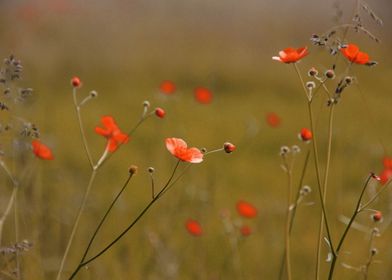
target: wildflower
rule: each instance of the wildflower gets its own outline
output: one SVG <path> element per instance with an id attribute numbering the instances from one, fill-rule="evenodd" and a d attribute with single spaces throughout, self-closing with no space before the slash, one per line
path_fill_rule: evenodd
<path id="1" fill-rule="evenodd" d="M 155 115 L 160 118 L 164 118 L 164 117 L 166 113 L 164 110 L 164 109 L 158 107 L 158 108 L 155 109 Z"/>
<path id="2" fill-rule="evenodd" d="M 246 237 L 250 235 L 251 235 L 252 231 L 252 230 L 249 226 L 245 225 L 244 225 L 240 227 L 240 232 L 242 236 Z"/>
<path id="3" fill-rule="evenodd" d="M 203 161 L 203 154 L 199 149 L 194 147 L 190 148 L 188 148 L 186 143 L 183 139 L 177 138 L 167 138 L 165 141 L 168 151 L 180 160 L 192 163 L 199 163 Z"/>
<path id="4" fill-rule="evenodd" d="M 165 80 L 164 82 L 163 80 L 159 87 L 160 92 L 165 93 L 163 94 L 169 95 L 173 94 L 176 90 L 176 86 L 175 85 L 172 81 L 168 80 Z"/>
<path id="5" fill-rule="evenodd" d="M 227 142 L 225 142 L 224 145 L 224 149 L 226 153 L 232 153 L 236 148 L 236 146 L 231 143 Z"/>
<path id="6" fill-rule="evenodd" d="M 95 128 L 95 132 L 105 137 L 108 141 L 107 146 L 107 150 L 110 152 L 115 152 L 119 145 L 120 145 L 128 142 L 129 138 L 129 136 L 121 131 L 118 127 L 113 117 L 111 116 L 103 116 L 101 119 L 101 123 L 103 124 L 104 128 L 98 126 Z"/>
<path id="7" fill-rule="evenodd" d="M 35 138 L 32 142 L 33 153 L 39 158 L 45 160 L 53 160 L 54 158 L 54 157 L 50 148 L 45 145 L 40 141 L 36 139 Z"/>
<path id="8" fill-rule="evenodd" d="M 305 128 L 302 128 L 300 133 L 299 136 L 301 140 L 306 142 L 311 140 L 312 138 L 312 133 L 309 129 Z"/>
<path id="9" fill-rule="evenodd" d="M 241 200 L 237 202 L 236 207 L 238 213 L 242 216 L 246 218 L 252 218 L 256 217 L 258 212 L 257 208 L 248 202 Z"/>
<path id="10" fill-rule="evenodd" d="M 267 124 L 271 127 L 278 127 L 281 123 L 281 119 L 276 113 L 272 112 L 266 114 L 266 120 Z"/>
<path id="11" fill-rule="evenodd" d="M 370 63 L 370 59 L 368 54 L 360 51 L 358 46 L 354 44 L 349 44 L 341 48 L 340 49 L 341 53 L 350 61 L 357 64 L 366 64 Z"/>
<path id="12" fill-rule="evenodd" d="M 371 216 L 374 222 L 378 222 L 382 221 L 382 213 L 381 211 L 377 211 Z"/>
<path id="13" fill-rule="evenodd" d="M 191 235 L 196 236 L 201 236 L 203 232 L 201 225 L 197 221 L 192 219 L 188 219 L 185 224 L 187 230 Z"/>
<path id="14" fill-rule="evenodd" d="M 209 89 L 202 87 L 197 87 L 194 91 L 195 97 L 198 102 L 202 104 L 207 104 L 211 103 L 213 97 L 211 92 Z"/>
<path id="15" fill-rule="evenodd" d="M 384 168 L 392 169 L 392 158 L 387 156 L 386 155 L 383 159 L 383 162 Z"/>
<path id="16" fill-rule="evenodd" d="M 279 52 L 279 56 L 273 56 L 272 59 L 278 61 L 285 63 L 294 63 L 298 61 L 307 55 L 308 53 L 307 47 L 302 47 L 297 49 L 291 48 L 287 48 Z"/>
<path id="17" fill-rule="evenodd" d="M 75 78 L 74 76 L 71 80 L 71 85 L 75 88 L 79 88 L 81 86 L 81 82 L 80 78 L 75 76 Z"/>

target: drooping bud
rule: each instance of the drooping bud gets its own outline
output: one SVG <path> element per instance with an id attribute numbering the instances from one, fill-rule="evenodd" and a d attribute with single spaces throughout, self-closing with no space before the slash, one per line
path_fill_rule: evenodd
<path id="1" fill-rule="evenodd" d="M 236 148 L 237 147 L 233 144 L 228 142 L 225 142 L 224 145 L 224 151 L 227 153 L 232 153 Z"/>

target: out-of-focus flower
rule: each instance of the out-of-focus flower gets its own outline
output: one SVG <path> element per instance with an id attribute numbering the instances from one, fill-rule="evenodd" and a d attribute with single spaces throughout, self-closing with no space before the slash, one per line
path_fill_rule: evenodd
<path id="1" fill-rule="evenodd" d="M 185 226 L 187 230 L 191 235 L 196 236 L 201 236 L 203 232 L 202 228 L 199 222 L 195 220 L 191 219 L 188 219 L 185 224 Z"/>
<path id="2" fill-rule="evenodd" d="M 40 141 L 36 139 L 35 138 L 32 142 L 33 153 L 39 158 L 45 160 L 53 160 L 54 158 L 53 154 L 50 148 L 45 145 Z"/>
<path id="3" fill-rule="evenodd" d="M 372 218 L 374 222 L 378 222 L 382 221 L 383 216 L 381 211 L 376 211 L 372 216 Z"/>
<path id="4" fill-rule="evenodd" d="M 173 82 L 169 80 L 164 80 L 166 81 L 162 81 L 159 87 L 160 92 L 164 94 L 169 95 L 173 94 L 176 90 L 176 86 Z"/>
<path id="5" fill-rule="evenodd" d="M 212 92 L 208 89 L 203 87 L 198 87 L 194 90 L 195 98 L 199 103 L 204 104 L 208 104 L 212 102 L 212 98 L 213 98 Z"/>
<path id="6" fill-rule="evenodd" d="M 240 227 L 240 232 L 242 236 L 246 237 L 250 235 L 251 235 L 252 231 L 252 230 L 248 225 L 244 225 Z"/>
<path id="7" fill-rule="evenodd" d="M 113 117 L 111 116 L 103 116 L 101 119 L 101 123 L 102 123 L 104 127 L 103 128 L 98 126 L 95 128 L 95 132 L 103 136 L 108 139 L 107 148 L 110 153 L 111 152 L 115 152 L 119 145 L 120 145 L 128 142 L 129 138 L 129 136 L 121 131 L 117 125 Z"/>
<path id="8" fill-rule="evenodd" d="M 269 126 L 274 128 L 279 126 L 281 123 L 281 119 L 277 114 L 273 112 L 270 112 L 266 114 L 266 121 Z"/>
<path id="9" fill-rule="evenodd" d="M 166 146 L 169 152 L 180 160 L 192 163 L 199 163 L 203 161 L 203 154 L 199 149 L 194 147 L 190 148 L 188 148 L 186 143 L 183 139 L 177 138 L 168 138 L 165 140 Z"/>
<path id="10" fill-rule="evenodd" d="M 392 158 L 387 156 L 386 155 L 383 159 L 383 162 L 384 168 L 388 169 L 392 169 Z"/>
<path id="11" fill-rule="evenodd" d="M 382 185 L 386 184 L 389 180 L 390 179 L 392 178 L 392 169 L 386 168 L 380 173 L 379 178 L 380 178 L 380 182 Z"/>
<path id="12" fill-rule="evenodd" d="M 273 56 L 272 59 L 283 63 L 294 63 L 298 61 L 307 55 L 308 53 L 307 47 L 302 47 L 297 49 L 289 47 L 279 52 L 279 56 Z"/>
<path id="13" fill-rule="evenodd" d="M 242 216 L 248 218 L 253 218 L 257 216 L 258 212 L 257 208 L 250 203 L 242 200 L 241 200 L 237 202 L 236 207 L 238 213 Z"/>
<path id="14" fill-rule="evenodd" d="M 357 64 L 368 64 L 370 61 L 369 55 L 367 53 L 363 52 L 360 51 L 358 46 L 354 44 L 349 44 L 341 48 L 340 49 L 341 53 L 350 61 Z"/>

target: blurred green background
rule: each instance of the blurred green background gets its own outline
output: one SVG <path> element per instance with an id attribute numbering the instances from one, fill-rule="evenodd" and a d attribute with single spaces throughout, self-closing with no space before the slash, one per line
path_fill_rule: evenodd
<path id="1" fill-rule="evenodd" d="M 156 185 L 161 186 L 169 176 L 176 161 L 165 149 L 165 137 L 181 137 L 192 146 L 216 149 L 228 140 L 238 146 L 234 154 L 210 154 L 202 164 L 194 165 L 189 171 L 119 244 L 81 272 L 78 279 L 277 279 L 284 246 L 284 222 L 286 210 L 287 188 L 279 154 L 281 145 L 300 145 L 302 152 L 296 161 L 293 177 L 298 181 L 308 145 L 299 142 L 297 135 L 301 128 L 309 125 L 304 94 L 292 66 L 272 61 L 271 57 L 286 47 L 310 46 L 310 55 L 298 64 L 303 73 L 313 66 L 324 72 L 334 60 L 324 49 L 311 46 L 309 39 L 312 33 L 320 34 L 336 24 L 336 16 L 342 11 L 341 22 L 350 22 L 355 2 L 295 0 L 273 1 L 182 1 L 174 0 L 156 1 L 39 0 L 35 1 L 0 1 L 0 55 L 4 58 L 14 53 L 24 64 L 23 80 L 18 84 L 34 88 L 34 99 L 19 113 L 40 127 L 42 141 L 52 147 L 56 158 L 53 162 L 29 161 L 31 176 L 22 187 L 18 199 L 20 237 L 34 242 L 32 250 L 24 254 L 22 264 L 24 279 L 54 279 L 63 252 L 90 173 L 87 159 L 84 153 L 72 100 L 71 77 L 79 76 L 83 83 L 80 96 L 96 90 L 100 96 L 83 107 L 82 114 L 94 160 L 101 155 L 106 140 L 93 132 L 102 115 L 113 115 L 124 132 L 136 123 L 141 114 L 143 100 L 149 100 L 153 107 L 163 107 L 167 113 L 166 119 L 150 118 L 138 129 L 128 144 L 120 149 L 99 172 L 67 263 L 68 272 L 75 267 L 83 249 L 98 220 L 127 177 L 128 167 L 135 163 L 140 169 L 94 244 L 93 251 L 98 251 L 129 223 L 150 199 L 150 180 L 147 167 L 154 166 Z M 381 172 L 383 156 L 391 154 L 392 60 L 391 56 L 392 10 L 389 0 L 368 1 L 369 6 L 384 20 L 384 27 L 378 27 L 363 10 L 363 24 L 383 42 L 377 43 L 362 34 L 350 32 L 347 37 L 380 64 L 374 68 L 354 65 L 352 72 L 358 79 L 358 86 L 348 87 L 336 109 L 330 182 L 327 205 L 335 241 L 345 226 L 339 220 L 340 215 L 350 216 L 362 185 L 369 171 Z M 306 201 L 315 203 L 299 206 L 292 237 L 292 255 L 294 279 L 313 279 L 319 210 L 312 160 L 304 182 L 314 189 Z M 392 194 L 389 190 L 377 201 L 375 207 L 384 212 L 384 222 L 378 225 L 382 233 L 375 243 L 379 251 L 370 273 L 371 279 L 387 279 L 392 273 L 391 226 Z M 352 230 L 340 260 L 355 267 L 366 263 L 369 234 Z M 327 126 L 325 101 L 322 96 L 316 102 L 321 159 L 324 163 Z M 236 232 L 226 233 L 221 216 L 222 211 L 230 214 L 235 225 L 248 224 L 254 231 L 244 239 Z M 236 214 L 235 205 L 240 198 L 250 202 L 259 209 L 259 216 L 251 221 Z M 212 104 L 204 105 L 195 101 L 192 90 L 199 86 L 210 88 L 214 96 Z M 184 223 L 189 218 L 197 219 L 203 226 L 204 234 L 196 239 L 185 231 Z M 172 80 L 177 86 L 176 92 L 168 97 L 158 91 L 162 80 Z M 335 279 L 359 279 L 360 273 L 339 266 Z M 13 244 L 14 229 L 11 218 L 7 223 L 3 244 Z M 274 111 L 282 120 L 278 127 L 269 127 L 265 116 Z M 5 205 L 11 191 L 3 179 L 1 204 Z M 362 214 L 357 221 L 370 228 L 374 226 L 368 214 Z M 326 274 L 329 265 L 323 263 L 322 274 Z M 231 245 L 233 240 L 239 241 L 238 248 Z"/>

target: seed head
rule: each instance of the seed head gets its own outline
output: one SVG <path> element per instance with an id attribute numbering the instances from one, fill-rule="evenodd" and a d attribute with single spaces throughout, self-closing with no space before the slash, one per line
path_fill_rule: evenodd
<path id="1" fill-rule="evenodd" d="M 281 156 L 285 155 L 290 152 L 290 148 L 287 146 L 282 146 L 280 149 L 280 154 Z"/>
<path id="2" fill-rule="evenodd" d="M 143 106 L 146 108 L 149 108 L 150 106 L 150 102 L 146 100 L 143 102 Z"/>
<path id="3" fill-rule="evenodd" d="M 325 72 L 325 76 L 329 79 L 333 79 L 335 78 L 335 74 L 334 70 L 330 69 Z"/>
<path id="4" fill-rule="evenodd" d="M 315 88 L 316 86 L 315 82 L 311 81 L 309 81 L 306 83 L 306 87 L 310 90 Z"/>
<path id="5" fill-rule="evenodd" d="M 97 97 L 98 95 L 98 93 L 94 90 L 90 92 L 90 96 L 93 98 Z"/>
<path id="6" fill-rule="evenodd" d="M 151 174 L 155 172 L 155 169 L 153 167 L 149 167 L 148 170 L 149 173 Z"/>
<path id="7" fill-rule="evenodd" d="M 129 168 L 129 172 L 131 175 L 135 175 L 137 173 L 138 169 L 139 168 L 135 165 L 131 165 Z"/>
<path id="8" fill-rule="evenodd" d="M 309 69 L 308 74 L 308 76 L 313 77 L 318 75 L 318 70 L 316 68 L 312 67 L 313 68 Z"/>

